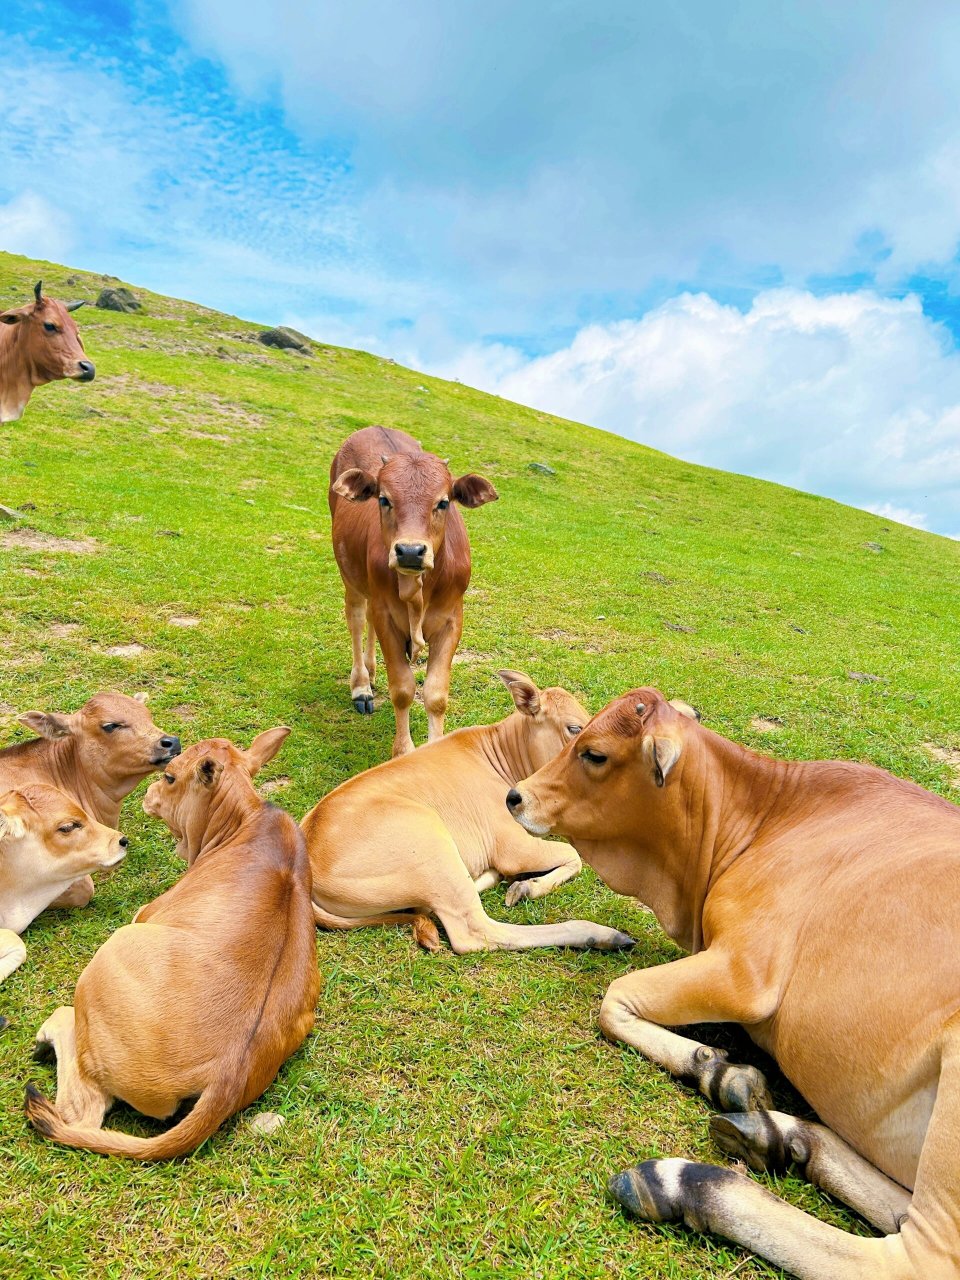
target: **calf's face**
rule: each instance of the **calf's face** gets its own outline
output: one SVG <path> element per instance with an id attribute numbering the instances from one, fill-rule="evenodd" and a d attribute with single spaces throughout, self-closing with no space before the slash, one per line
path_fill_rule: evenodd
<path id="1" fill-rule="evenodd" d="M 145 706 L 146 694 L 130 697 L 116 693 L 102 693 L 94 696 L 77 712 L 66 714 L 31 711 L 20 717 L 20 723 L 42 736 L 52 740 L 73 737 L 79 766 L 109 791 L 124 788 L 129 791 L 142 779 L 174 758 L 181 751 L 179 737 L 165 733 L 155 725 Z"/>
<path id="2" fill-rule="evenodd" d="M 35 301 L 23 307 L 0 313 L 0 324 L 17 328 L 18 353 L 33 386 L 39 386 L 51 381 L 62 379 L 92 381 L 95 375 L 95 365 L 87 359 L 77 325 L 70 313 L 83 303 L 66 304 L 42 295 L 41 283 L 35 287 Z"/>
<path id="3" fill-rule="evenodd" d="M 538 769 L 551 760 L 582 732 L 589 719 L 589 713 L 573 695 L 561 687 L 552 687 L 541 690 L 526 676 L 515 671 L 503 670 L 498 673 L 510 692 L 520 716 L 519 728 L 523 741 L 524 753 L 534 769 Z"/>
<path id="4" fill-rule="evenodd" d="M 0 870 L 6 883 L 23 892 L 45 884 L 56 885 L 116 866 L 125 856 L 128 841 L 118 831 L 96 822 L 68 796 L 53 786 L 37 784 L 9 792 L 0 798 Z"/>
<path id="5" fill-rule="evenodd" d="M 434 455 L 399 453 L 386 460 L 376 476 L 359 468 L 348 469 L 333 483 L 333 491 L 348 500 L 360 502 L 376 499 L 379 505 L 380 530 L 390 567 L 401 574 L 416 575 L 431 570 L 444 539 L 448 513 L 452 501 L 473 509 L 498 498 L 497 491 L 485 478 L 470 473 L 454 480 L 446 464 Z"/>
<path id="6" fill-rule="evenodd" d="M 559 755 L 508 793 L 507 808 L 526 830 L 537 836 L 559 835 L 574 843 L 615 844 L 636 835 L 645 818 L 644 809 L 657 789 L 662 788 L 682 755 L 685 726 L 698 715 L 688 703 L 667 701 L 658 690 L 648 688 L 635 690 L 611 703 L 587 723 L 582 733 Z"/>
<path id="7" fill-rule="evenodd" d="M 275 756 L 290 731 L 287 727 L 278 727 L 259 734 L 246 751 L 224 738 L 203 740 L 188 748 L 166 767 L 162 776 L 147 789 L 143 802 L 144 813 L 164 822 L 177 841 L 179 854 L 191 862 L 197 855 L 211 821 L 228 819 L 230 806 L 230 784 L 239 777 L 242 781 L 242 789 L 234 794 L 234 806 L 242 796 L 250 797 L 250 781 L 264 764 Z"/>

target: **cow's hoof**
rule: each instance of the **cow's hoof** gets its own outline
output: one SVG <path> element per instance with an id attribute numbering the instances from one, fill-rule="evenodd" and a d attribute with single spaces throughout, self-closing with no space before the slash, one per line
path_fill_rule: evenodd
<path id="1" fill-rule="evenodd" d="M 55 1061 L 56 1055 L 53 1043 L 44 1039 L 36 1042 L 31 1055 L 32 1060 L 39 1063 L 47 1063 Z"/>
<path id="2" fill-rule="evenodd" d="M 609 941 L 598 944 L 601 949 L 618 950 L 628 950 L 633 948 L 636 944 L 636 940 L 629 935 L 617 930 L 611 930 L 611 937 Z"/>
<path id="3" fill-rule="evenodd" d="M 512 907 L 524 900 L 531 898 L 530 880 L 518 880 L 511 883 L 506 890 L 505 899 L 505 906 Z"/>
<path id="4" fill-rule="evenodd" d="M 663 1223 L 682 1219 L 683 1173 L 690 1162 L 682 1159 L 652 1159 L 614 1175 L 607 1184 L 608 1193 L 632 1216 L 648 1222 Z"/>
<path id="5" fill-rule="evenodd" d="M 0 1015 L 0 1031 L 4 1031 L 8 1025 L 9 1027 L 9 1021 L 5 1016 Z"/>
<path id="6" fill-rule="evenodd" d="M 745 1112 L 772 1109 L 772 1102 L 763 1073 L 751 1066 L 729 1064 L 724 1053 L 704 1047 L 698 1051 L 697 1087 L 703 1096 L 720 1110 L 727 1112 Z"/>
<path id="7" fill-rule="evenodd" d="M 792 1162 L 803 1166 L 809 1158 L 809 1151 L 802 1137 L 801 1126 L 790 1118 L 790 1126 L 783 1125 L 779 1114 L 763 1110 L 712 1117 L 710 1124 L 711 1136 L 723 1152 L 747 1164 L 753 1171 L 783 1174 Z"/>
<path id="8" fill-rule="evenodd" d="M 372 715 L 374 712 L 374 699 L 372 694 L 367 695 L 360 695 L 353 697 L 352 701 L 356 711 L 362 715 Z"/>

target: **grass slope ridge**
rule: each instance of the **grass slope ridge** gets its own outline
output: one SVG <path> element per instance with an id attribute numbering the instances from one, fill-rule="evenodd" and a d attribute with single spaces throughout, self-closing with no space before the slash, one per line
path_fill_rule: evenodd
<path id="1" fill-rule="evenodd" d="M 86 310 L 78 318 L 97 382 L 40 388 L 21 422 L 0 426 L 0 500 L 27 518 L 1 524 L 0 742 L 17 740 L 16 712 L 72 708 L 98 688 L 149 689 L 155 721 L 191 740 L 218 732 L 245 742 L 258 730 L 284 722 L 294 731 L 272 770 L 273 798 L 299 816 L 342 779 L 387 757 L 393 729 L 389 704 L 369 721 L 354 715 L 348 696 L 349 647 L 325 504 L 329 459 L 348 432 L 372 422 L 406 429 L 459 470 L 488 474 L 502 495 L 499 504 L 467 515 L 475 558 L 462 649 L 453 671 L 450 726 L 500 718 L 510 705 L 494 674 L 503 665 L 576 689 L 594 710 L 625 688 L 650 682 L 701 707 L 710 727 L 775 755 L 865 758 L 957 799 L 949 752 L 960 748 L 959 544 L 781 487 L 693 466 L 631 443 L 352 351 L 318 345 L 312 358 L 259 346 L 256 326 L 136 288 L 145 308 L 133 315 Z M 628 1224 L 602 1196 L 605 1177 L 633 1159 L 678 1154 L 720 1160 L 707 1141 L 707 1107 L 637 1055 L 602 1044 L 595 1021 L 600 995 L 615 975 L 677 955 L 647 911 L 606 891 L 589 872 L 545 899 L 507 912 L 499 889 L 485 896 L 492 913 L 528 923 L 587 916 L 627 930 L 641 941 L 632 956 L 533 953 L 466 958 L 421 953 L 396 929 L 318 936 L 323 985 L 317 1030 L 262 1100 L 185 1164 L 143 1169 L 45 1145 L 26 1130 L 19 1110 L 26 1079 L 51 1077 L 27 1060 L 36 1026 L 71 995 L 79 971 L 105 937 L 181 873 L 167 836 L 139 812 L 138 793 L 123 808 L 132 852 L 83 913 L 46 912 L 27 932 L 28 960 L 0 989 L 10 1028 L 0 1035 L 0 1251 L 20 1277 L 327 1276 L 421 1277 L 758 1276 L 776 1273 L 719 1242 Z M 0 305 L 20 305 L 40 275 L 51 295 L 94 298 L 106 278 L 0 254 Z M 805 1185 L 784 1179 L 781 1194 L 839 1224 L 853 1221 Z M 280 1111 L 289 1123 L 267 1139 L 246 1124 L 257 1108 Z M 115 1123 L 142 1133 L 157 1129 L 120 1108 Z M 425 737 L 423 708 L 414 707 L 414 736 Z M 555 476 L 530 472 L 530 461 L 548 461 Z"/>

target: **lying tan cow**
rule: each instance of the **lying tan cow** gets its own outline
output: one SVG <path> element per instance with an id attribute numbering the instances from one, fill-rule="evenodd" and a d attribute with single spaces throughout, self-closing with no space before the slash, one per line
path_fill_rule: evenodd
<path id="1" fill-rule="evenodd" d="M 429 652 L 423 692 L 430 741 L 442 736 L 448 700 L 451 663 L 464 625 L 462 599 L 470 579 L 470 549 L 465 525 L 455 503 L 473 509 L 498 498 L 488 480 L 470 473 L 454 480 L 445 462 L 426 452 L 407 433 L 380 427 L 371 427 L 355 432 L 338 451 L 331 466 L 329 495 L 335 556 L 345 588 L 345 611 L 354 649 L 349 691 L 355 707 L 362 715 L 374 712 L 373 684 L 376 674 L 375 641 L 379 640 L 387 669 L 389 692 L 397 720 L 393 756 L 414 750 L 409 724 L 409 709 L 416 691 L 411 664 L 425 645 Z"/>
<path id="2" fill-rule="evenodd" d="M 189 865 L 181 881 L 137 913 L 136 922 L 116 931 L 95 955 L 78 980 L 74 1007 L 60 1007 L 38 1031 L 38 1051 L 55 1051 L 58 1076 L 56 1107 L 28 1086 L 26 1108 L 29 1120 L 42 1134 L 66 1145 L 143 1160 L 164 1159 L 192 1152 L 231 1115 L 251 1103 L 271 1084 L 283 1062 L 300 1046 L 312 1026 L 319 985 L 307 855 L 295 820 L 259 799 L 250 779 L 275 754 L 290 730 L 279 728 L 260 734 L 246 752 L 221 738 L 192 745 L 147 792 L 143 809 L 167 823 Z M 197 1099 L 188 1115 L 164 1134 L 146 1139 L 100 1128 L 105 1114 L 117 1097 L 148 1116 L 166 1119 L 186 1100 Z"/>
<path id="3" fill-rule="evenodd" d="M 180 751 L 179 737 L 162 733 L 145 708 L 146 693 L 130 697 L 116 693 L 100 693 L 91 698 L 80 710 L 67 714 L 32 711 L 20 716 L 20 723 L 41 737 L 0 750 L 0 792 L 41 783 L 58 788 L 75 801 L 94 821 L 114 829 L 118 823 L 122 801 L 144 778 L 173 759 Z M 85 906 L 94 893 L 93 880 L 85 874 L 48 905 L 59 907 Z"/>
<path id="4" fill-rule="evenodd" d="M 27 949 L 20 936 L 30 922 L 80 878 L 115 866 L 123 859 L 128 841 L 120 833 L 91 819 L 70 797 L 54 787 L 42 784 L 25 786 L 0 796 L 0 983 L 24 961 Z"/>
<path id="5" fill-rule="evenodd" d="M 95 377 L 95 365 L 86 358 L 77 326 L 70 313 L 82 306 L 83 302 L 65 303 L 43 296 L 41 281 L 34 288 L 35 301 L 22 307 L 0 313 L 0 423 L 20 420 L 34 388 L 52 381 L 66 379 L 88 382 Z"/>
<path id="6" fill-rule="evenodd" d="M 577 874 L 582 865 L 575 851 L 562 844 L 530 838 L 511 821 L 502 804 L 505 793 L 522 776 L 554 756 L 582 727 L 589 715 L 570 693 L 557 687 L 540 691 L 526 676 L 504 670 L 500 674 L 513 696 L 517 712 L 495 725 L 462 729 L 407 756 L 382 764 L 344 783 L 322 800 L 302 821 L 313 872 L 313 896 L 317 923 L 328 928 L 344 929 L 382 923 L 412 924 L 418 941 L 432 950 L 440 946 L 432 915 L 440 918 L 455 952 L 554 946 L 612 948 L 632 946 L 633 940 L 621 932 L 583 921 L 537 926 L 508 925 L 489 918 L 478 894 L 504 878 L 514 881 L 507 890 L 506 905 L 541 896 Z"/>
<path id="7" fill-rule="evenodd" d="M 732 1170 L 676 1159 L 648 1161 L 615 1177 L 610 1190 L 631 1212 L 649 1221 L 680 1221 L 736 1241 L 804 1280 L 949 1280 L 960 1278 L 960 809 L 918 787 L 872 767 L 851 763 L 774 761 L 737 746 L 677 712 L 652 688 L 622 696 L 594 718 L 568 750 L 511 791 L 507 804 L 529 833 L 565 835 L 614 890 L 642 898 L 689 957 L 615 980 L 602 1003 L 601 1026 L 608 1037 L 631 1045 L 731 1113 L 712 1122 L 720 1146 L 757 1169 L 781 1170 L 790 1164 L 887 1234 L 881 1239 L 861 1239 L 811 1218 Z M 771 1111 L 764 1080 L 755 1069 L 728 1063 L 724 1054 L 665 1028 L 703 1022 L 740 1022 L 818 1112 L 822 1126 Z"/>

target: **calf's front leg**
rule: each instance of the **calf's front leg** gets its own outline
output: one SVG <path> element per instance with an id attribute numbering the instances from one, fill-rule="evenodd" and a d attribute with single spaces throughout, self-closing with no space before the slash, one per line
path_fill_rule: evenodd
<path id="1" fill-rule="evenodd" d="M 95 888 L 92 877 L 88 875 L 77 880 L 49 904 L 49 908 L 81 908 L 87 906 L 94 895 Z"/>
<path id="2" fill-rule="evenodd" d="M 448 620 L 438 632 L 430 634 L 428 662 L 423 691 L 425 708 L 428 716 L 428 741 L 433 741 L 443 736 L 448 699 L 452 661 L 462 632 L 462 609 L 457 615 Z"/>
<path id="3" fill-rule="evenodd" d="M 607 1038 L 631 1045 L 674 1076 L 698 1089 L 712 1104 L 725 1111 L 748 1111 L 770 1108 L 771 1101 L 764 1076 L 755 1067 L 730 1064 L 725 1053 L 664 1028 L 702 1022 L 754 1023 L 773 1013 L 772 998 L 754 986 L 743 971 L 739 971 L 722 951 L 713 948 L 671 963 L 629 974 L 612 982 L 606 993 L 600 1011 L 600 1025 Z"/>
<path id="4" fill-rule="evenodd" d="M 27 950 L 22 938 L 11 930 L 5 929 L 0 929 L 0 981 L 2 981 L 14 971 L 25 959 Z"/>
<path id="5" fill-rule="evenodd" d="M 355 709 L 361 714 L 373 714 L 374 702 L 371 680 L 371 675 L 365 660 L 364 647 L 364 624 L 368 614 L 367 602 L 361 594 L 349 587 L 345 587 L 345 614 L 351 637 L 352 651 L 352 665 L 350 675 L 350 693 Z"/>
<path id="6" fill-rule="evenodd" d="M 377 619 L 377 633 L 386 666 L 390 698 L 394 709 L 396 726 L 392 753 L 394 757 L 414 751 L 414 744 L 410 731 L 410 709 L 415 693 L 415 678 L 406 656 L 406 637 L 402 635 L 388 615 L 379 615 Z"/>

